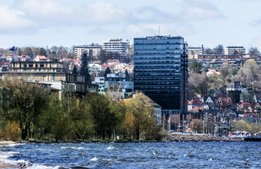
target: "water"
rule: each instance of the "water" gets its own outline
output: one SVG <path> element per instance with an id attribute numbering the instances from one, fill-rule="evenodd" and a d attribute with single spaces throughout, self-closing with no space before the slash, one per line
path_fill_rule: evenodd
<path id="1" fill-rule="evenodd" d="M 69 143 L 59 144 L 34 144 L 30 143 L 7 146 L 0 147 L 0 161 L 5 161 L 13 164 L 22 163 L 26 163 L 27 168 L 58 168 L 89 168 L 98 169 L 102 168 L 115 169 L 122 168 L 133 169 L 140 168 L 144 169 L 187 168 L 213 168 L 217 169 L 224 168 L 256 168 L 261 169 L 261 142 L 180 142 L 172 142 L 168 143 L 164 142 L 160 143 L 81 143 L 73 144 Z"/>

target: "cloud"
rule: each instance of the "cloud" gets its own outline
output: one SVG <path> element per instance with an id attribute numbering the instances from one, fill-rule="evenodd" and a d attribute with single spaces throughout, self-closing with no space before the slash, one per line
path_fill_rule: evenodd
<path id="1" fill-rule="evenodd" d="M 111 24 L 115 23 L 124 22 L 127 15 L 127 12 L 111 3 L 107 2 L 81 2 L 73 3 L 69 1 L 55 0 L 23 0 L 19 4 L 18 2 L 22 0 L 16 0 L 17 2 L 16 8 L 20 9 L 20 10 L 25 12 L 28 16 L 30 18 L 36 21 L 43 26 L 45 25 L 52 26 L 75 26 L 80 25 L 85 26 L 89 24 Z"/>
<path id="2" fill-rule="evenodd" d="M 120 8 L 110 3 L 106 2 L 97 2 L 95 3 L 94 3 L 89 6 L 89 10 L 87 10 L 86 9 L 88 18 L 85 18 L 92 22 L 98 23 L 109 24 L 121 22 L 125 22 L 125 20 L 127 16 L 127 12 Z"/>
<path id="3" fill-rule="evenodd" d="M 183 10 L 180 14 L 181 16 L 182 14 L 184 18 L 190 20 L 201 20 L 212 19 L 223 18 L 224 16 L 219 10 L 211 1 L 207 0 L 187 0 L 183 2 Z"/>
<path id="4" fill-rule="evenodd" d="M 132 11 L 133 19 L 136 22 L 148 22 L 152 23 L 159 22 L 170 22 L 175 20 L 176 21 L 180 19 L 175 15 L 175 14 L 164 11 L 161 10 L 151 6 L 144 6 L 142 7 Z"/>
<path id="5" fill-rule="evenodd" d="M 10 7 L 4 6 L 0 6 L 0 30 L 3 31 L 7 32 L 11 32 L 18 29 L 21 30 L 28 29 L 26 28 L 33 27 L 34 23 L 26 17 L 25 13 L 21 11 L 9 8 Z"/>
<path id="6" fill-rule="evenodd" d="M 29 18 L 36 21 L 36 22 L 60 25 L 62 22 L 63 24 L 70 21 L 68 20 L 73 18 L 70 17 L 74 15 L 73 8 L 70 7 L 65 5 L 65 3 L 60 3 L 56 0 L 17 0 L 16 3 L 15 7 L 20 10 L 27 14 L 28 18 Z"/>

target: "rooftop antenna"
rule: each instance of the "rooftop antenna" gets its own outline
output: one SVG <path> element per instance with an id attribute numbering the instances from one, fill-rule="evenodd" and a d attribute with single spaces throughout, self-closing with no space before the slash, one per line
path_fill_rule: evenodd
<path id="1" fill-rule="evenodd" d="M 160 37 L 160 25 L 159 24 L 158 29 L 159 33 L 158 31 L 159 35 Z"/>

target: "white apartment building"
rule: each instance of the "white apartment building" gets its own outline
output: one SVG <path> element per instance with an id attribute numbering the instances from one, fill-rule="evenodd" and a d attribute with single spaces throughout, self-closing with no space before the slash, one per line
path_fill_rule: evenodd
<path id="1" fill-rule="evenodd" d="M 123 40 L 119 38 L 117 39 L 109 39 L 108 41 L 104 41 L 103 44 L 102 48 L 106 51 L 109 52 L 115 52 L 120 54 L 121 55 L 127 55 L 129 43 L 128 41 L 123 41 Z"/>
<path id="2" fill-rule="evenodd" d="M 225 54 L 232 55 L 236 53 L 242 54 L 246 54 L 246 50 L 245 47 L 241 46 L 227 46 L 226 51 L 225 49 Z"/>
<path id="3" fill-rule="evenodd" d="M 189 46 L 188 49 L 188 59 L 198 59 L 198 55 L 202 55 L 204 52 L 204 48 L 202 44 L 202 47 L 193 47 Z"/>
<path id="4" fill-rule="evenodd" d="M 92 45 L 87 45 L 73 46 L 73 52 L 74 56 L 78 57 L 76 58 L 81 58 L 82 54 L 85 52 L 89 55 L 87 56 L 93 57 L 97 57 L 99 55 L 102 48 L 101 45 L 97 44 L 90 44 Z"/>

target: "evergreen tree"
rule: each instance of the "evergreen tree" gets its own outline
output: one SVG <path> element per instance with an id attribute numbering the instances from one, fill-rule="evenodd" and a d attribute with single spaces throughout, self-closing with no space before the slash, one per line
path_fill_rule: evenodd
<path id="1" fill-rule="evenodd" d="M 85 83 L 90 83 L 90 79 L 91 81 L 90 77 L 89 70 L 88 66 L 87 53 L 84 52 L 81 59 L 81 64 L 80 75 L 86 76 L 85 77 Z"/>
<path id="2" fill-rule="evenodd" d="M 76 65 L 74 65 L 72 72 L 73 75 L 77 75 L 78 73 L 78 69 Z"/>
<path id="3" fill-rule="evenodd" d="M 107 78 L 107 75 L 111 73 L 111 71 L 109 67 L 107 67 L 104 74 L 104 77 Z"/>
<path id="4" fill-rule="evenodd" d="M 130 76 L 127 69 L 125 71 L 125 77 L 127 81 L 130 81 Z"/>

